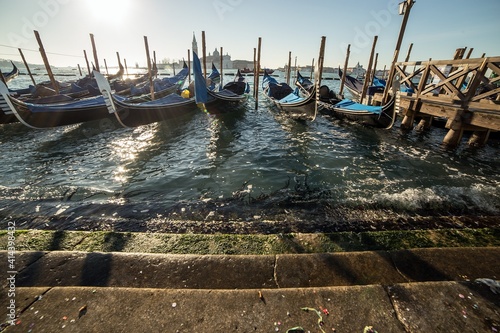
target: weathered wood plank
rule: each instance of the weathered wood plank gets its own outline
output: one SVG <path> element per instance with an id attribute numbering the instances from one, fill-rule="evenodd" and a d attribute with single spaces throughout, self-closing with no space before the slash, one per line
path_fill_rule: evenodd
<path id="1" fill-rule="evenodd" d="M 484 128 L 496 131 L 500 131 L 500 114 L 496 114 L 479 112 L 472 112 L 472 116 L 469 121 L 465 122 L 468 124 L 483 128 Z"/>
<path id="2" fill-rule="evenodd" d="M 485 58 L 473 58 L 471 59 L 445 60 L 418 61 L 402 62 L 397 63 L 398 66 L 409 66 L 407 67 L 416 66 L 427 66 L 428 64 L 432 64 L 436 66 L 444 66 L 448 65 L 455 66 L 459 66 L 465 64 L 470 64 L 468 65 L 477 64 L 481 64 Z M 500 55 L 495 57 L 487 57 L 489 63 L 500 63 Z"/>

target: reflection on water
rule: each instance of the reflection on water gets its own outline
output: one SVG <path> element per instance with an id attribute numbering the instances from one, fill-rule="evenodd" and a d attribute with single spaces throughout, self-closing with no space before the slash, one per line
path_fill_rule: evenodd
<path id="1" fill-rule="evenodd" d="M 139 227 L 160 229 L 172 221 L 189 219 L 235 221 L 313 219 L 333 223 L 353 214 L 359 219 L 370 218 L 367 212 L 377 210 L 377 217 L 388 220 L 399 214 L 433 216 L 460 215 L 483 216 L 500 214 L 499 142 L 492 139 L 486 147 L 478 149 L 462 146 L 455 150 L 446 150 L 440 145 L 446 131 L 437 127 L 424 134 L 399 132 L 398 124 L 391 130 L 368 128 L 352 123 L 320 116 L 312 123 L 295 121 L 279 116 L 261 96 L 256 111 L 253 98 L 249 100 L 246 107 L 231 114 L 211 115 L 201 112 L 163 122 L 126 130 L 110 119 L 60 128 L 37 131 L 15 124 L 1 126 L 0 143 L 3 158 L 0 167 L 0 215 L 4 221 L 16 218 L 26 226 L 39 228 L 102 229 L 102 221 L 130 221 L 121 229 L 134 230 Z M 326 81 L 334 89 L 339 81 Z"/>

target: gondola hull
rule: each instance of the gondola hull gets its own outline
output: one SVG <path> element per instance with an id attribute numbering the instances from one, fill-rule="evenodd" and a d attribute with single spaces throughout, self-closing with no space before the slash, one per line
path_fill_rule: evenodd
<path id="1" fill-rule="evenodd" d="M 172 95 L 161 100 L 153 101 L 145 103 L 131 104 L 118 101 L 115 97 L 113 101 L 116 109 L 117 117 L 122 124 L 127 127 L 135 127 L 150 124 L 155 122 L 166 121 L 189 114 L 197 112 L 197 107 L 194 99 L 183 99 L 178 95 Z M 177 100 L 170 102 L 167 101 L 171 97 Z M 179 98 L 183 100 L 178 100 Z"/>
<path id="2" fill-rule="evenodd" d="M 102 119 L 108 117 L 109 113 L 103 101 L 99 103 L 88 106 L 73 107 L 68 105 L 65 109 L 64 104 L 56 106 L 50 105 L 39 105 L 29 104 L 13 99 L 11 99 L 12 104 L 15 108 L 18 116 L 21 117 L 22 121 L 32 127 L 37 128 L 49 128 L 70 125 Z"/>
<path id="3" fill-rule="evenodd" d="M 129 100 L 113 93 L 109 83 L 103 75 L 94 71 L 95 77 L 105 103 L 109 112 L 113 114 L 121 125 L 125 127 L 135 127 L 171 119 L 193 113 L 198 109 L 194 98 L 184 98 L 176 94 L 172 94 L 161 98 L 148 101 L 141 103 L 130 103 Z"/>
<path id="4" fill-rule="evenodd" d="M 19 122 L 15 115 L 11 113 L 9 114 L 7 114 L 2 111 L 0 111 L 0 124 L 8 124 L 15 123 Z"/>
<path id="5" fill-rule="evenodd" d="M 94 97 L 66 103 L 50 104 L 32 104 L 21 101 L 11 96 L 6 85 L 0 82 L 0 105 L 4 114 L 7 115 L 13 114 L 20 122 L 29 127 L 36 128 L 48 128 L 69 125 L 106 118 L 110 115 L 102 96 Z"/>
<path id="6" fill-rule="evenodd" d="M 275 108 L 284 113 L 289 117 L 296 120 L 308 120 L 314 118 L 316 108 L 315 101 L 316 101 L 315 96 L 311 96 L 306 99 L 293 103 L 294 102 L 283 103 L 273 99 L 269 97 L 267 97 L 269 101 L 273 104 Z"/>
<path id="7" fill-rule="evenodd" d="M 347 119 L 368 126 L 384 128 L 389 128 L 393 125 L 395 117 L 394 98 L 390 98 L 392 99 L 385 105 L 378 107 L 368 106 L 357 103 L 345 103 L 345 101 L 335 103 L 331 103 L 319 100 L 318 105 L 320 112 L 340 119 Z"/>
<path id="8" fill-rule="evenodd" d="M 206 109 L 208 113 L 216 114 L 227 113 L 241 108 L 244 104 L 248 97 L 246 94 L 242 95 L 232 94 L 229 92 L 222 91 L 220 92 L 216 92 L 208 91 L 208 99 L 205 105 Z"/>

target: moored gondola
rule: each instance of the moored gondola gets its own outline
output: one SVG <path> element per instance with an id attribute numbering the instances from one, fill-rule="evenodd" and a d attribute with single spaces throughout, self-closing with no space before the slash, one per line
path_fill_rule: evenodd
<path id="1" fill-rule="evenodd" d="M 20 123 L 32 128 L 48 128 L 68 125 L 106 118 L 109 114 L 102 96 L 98 96 L 64 103 L 40 104 L 26 103 L 13 97 L 9 93 L 8 88 L 0 81 L 0 105 L 5 116 L 9 115 L 11 111 Z"/>
<path id="2" fill-rule="evenodd" d="M 193 72 L 195 77 L 194 84 L 194 96 L 197 104 L 198 104 L 206 111 L 210 113 L 224 113 L 236 110 L 248 99 L 248 94 L 250 89 L 249 85 L 239 71 L 237 73 L 234 80 L 225 85 L 220 90 L 217 82 L 220 82 L 220 75 L 214 65 L 212 68 L 212 72 L 209 77 L 209 83 L 205 80 L 202 74 L 200 61 L 197 54 L 193 51 Z"/>
<path id="3" fill-rule="evenodd" d="M 106 106 L 111 114 L 113 114 L 121 125 L 125 127 L 135 127 L 161 121 L 163 121 L 192 112 L 196 111 L 197 107 L 194 98 L 184 98 L 178 94 L 173 93 L 169 95 L 160 98 L 139 103 L 132 103 L 120 96 L 113 93 L 110 84 L 102 74 L 95 72 L 94 74 L 98 85 L 104 99 Z"/>
<path id="4" fill-rule="evenodd" d="M 319 92 L 319 96 L 318 107 L 321 113 L 336 117 L 337 118 L 347 119 L 369 126 L 387 128 L 391 128 L 394 123 L 396 115 L 394 106 L 395 102 L 393 94 L 389 101 L 384 105 L 378 106 L 361 104 L 350 99 L 338 99 L 336 95 L 325 85 L 320 87 Z"/>
<path id="5" fill-rule="evenodd" d="M 315 120 L 317 109 L 316 95 L 314 85 L 310 80 L 306 79 L 297 71 L 296 89 L 294 89 L 286 83 L 280 83 L 274 78 L 269 75 L 265 72 L 263 77 L 262 88 L 263 93 L 266 97 L 277 109 L 285 114 L 289 117 L 296 120 Z"/>

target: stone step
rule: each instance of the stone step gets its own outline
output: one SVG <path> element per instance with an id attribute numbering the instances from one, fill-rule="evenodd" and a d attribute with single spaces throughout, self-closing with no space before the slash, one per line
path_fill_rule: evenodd
<path id="1" fill-rule="evenodd" d="M 379 332 L 490 332 L 500 329 L 499 319 L 500 291 L 495 284 L 500 272 L 498 261 L 500 248 L 495 247 L 471 248 L 444 248 L 336 253 L 265 255 L 186 255 L 103 252 L 33 252 L 21 251 L 15 253 L 15 263 L 18 274 L 6 282 L 4 292 L 0 294 L 0 316 L 15 326 L 3 326 L 5 332 L 287 332 L 362 332 L 368 326 Z M 0 253 L 0 268 L 9 278 L 8 251 Z"/>
<path id="2" fill-rule="evenodd" d="M 500 256 L 500 248 L 496 247 L 472 248 L 439 248 L 385 251 L 373 251 L 338 253 L 294 254 L 272 255 L 189 255 L 105 252 L 77 252 L 69 251 L 35 252 L 20 251 L 15 254 L 15 262 L 17 273 L 15 281 L 17 287 L 95 286 L 102 287 L 156 288 L 185 289 L 234 289 L 289 288 L 365 285 L 388 285 L 398 283 L 434 281 L 468 281 L 480 278 L 495 278 L 500 276 L 500 266 L 497 261 Z M 4 272 L 10 271 L 7 267 L 8 252 L 0 250 L 0 269 Z"/>
<path id="3" fill-rule="evenodd" d="M 500 319 L 498 313 L 499 295 L 493 293 L 486 285 L 472 282 L 435 281 L 426 282 L 400 283 L 388 286 L 377 285 L 268 289 L 176 289 L 97 287 L 21 287 L 16 289 L 15 306 L 15 326 L 7 326 L 4 332 L 217 332 L 318 332 L 371 332 L 365 328 L 372 326 L 374 332 L 496 332 L 499 328 Z M 5 305 L 0 311 L 3 316 L 7 316 Z M 2 304 L 8 304 L 2 294 Z"/>

